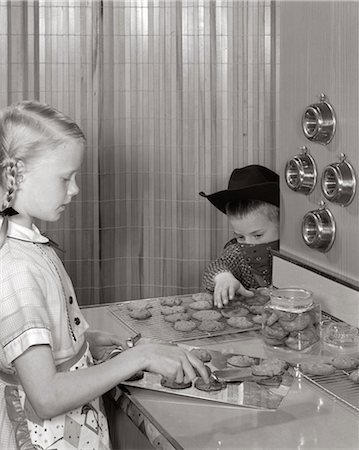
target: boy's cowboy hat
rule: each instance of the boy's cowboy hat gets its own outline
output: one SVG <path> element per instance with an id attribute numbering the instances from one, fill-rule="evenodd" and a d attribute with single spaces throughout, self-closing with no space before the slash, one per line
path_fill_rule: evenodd
<path id="1" fill-rule="evenodd" d="M 243 199 L 248 200 L 259 200 L 279 206 L 279 176 L 271 170 L 265 167 L 258 165 L 250 165 L 242 168 L 238 168 L 233 171 L 229 180 L 228 189 L 207 195 L 203 191 L 198 194 L 206 198 L 217 208 L 222 212 L 226 214 L 226 204 L 230 202 Z"/>

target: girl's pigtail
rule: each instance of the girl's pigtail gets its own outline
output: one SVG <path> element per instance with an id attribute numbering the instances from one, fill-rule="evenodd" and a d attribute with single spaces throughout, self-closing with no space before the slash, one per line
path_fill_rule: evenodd
<path id="1" fill-rule="evenodd" d="M 5 176 L 7 180 L 7 187 L 6 196 L 2 206 L 2 210 L 0 214 L 3 218 L 3 221 L 0 230 L 0 248 L 3 246 L 7 236 L 8 226 L 8 217 L 18 213 L 10 206 L 13 200 L 15 192 L 17 188 L 17 165 L 14 161 L 9 161 L 6 165 L 4 169 L 6 172 Z"/>

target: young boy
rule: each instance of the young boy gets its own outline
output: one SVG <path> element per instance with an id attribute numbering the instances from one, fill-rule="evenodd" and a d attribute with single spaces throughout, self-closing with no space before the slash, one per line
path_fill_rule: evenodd
<path id="1" fill-rule="evenodd" d="M 253 296 L 253 292 L 247 289 L 271 285 L 271 250 L 278 250 L 279 246 L 279 176 L 268 168 L 258 165 L 249 165 L 232 172 L 227 189 L 208 195 L 200 191 L 200 195 L 206 197 L 214 206 L 227 215 L 234 232 L 234 238 L 227 243 L 220 257 L 209 264 L 203 275 L 203 288 L 214 293 L 214 304 L 220 308 L 233 299 L 236 293 L 249 297 Z"/>

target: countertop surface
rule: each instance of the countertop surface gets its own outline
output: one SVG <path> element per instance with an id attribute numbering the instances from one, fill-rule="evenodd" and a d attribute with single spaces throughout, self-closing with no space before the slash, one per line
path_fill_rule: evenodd
<path id="1" fill-rule="evenodd" d="M 351 408 L 302 377 L 298 377 L 276 411 L 266 411 L 222 404 L 208 401 L 131 387 L 129 391 L 139 405 L 147 411 L 147 417 L 153 418 L 174 441 L 177 448 L 190 449 L 303 449 L 357 449 L 359 445 L 359 414 Z M 218 342 L 218 338 L 208 338 L 191 341 L 189 345 L 262 357 L 269 357 L 260 338 L 255 332 L 248 332 L 226 337 L 225 341 Z M 129 337 L 128 331 L 109 311 L 108 305 L 84 308 L 82 310 L 91 327 L 116 333 L 124 340 Z"/>

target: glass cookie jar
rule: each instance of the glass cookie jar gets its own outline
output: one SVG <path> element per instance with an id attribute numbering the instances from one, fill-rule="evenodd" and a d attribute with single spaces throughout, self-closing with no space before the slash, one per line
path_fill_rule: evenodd
<path id="1" fill-rule="evenodd" d="M 265 305 L 262 320 L 262 333 L 265 344 L 270 347 L 288 350 L 302 351 L 311 348 L 314 344 L 320 340 L 321 309 L 319 304 L 314 302 L 312 292 L 298 288 L 273 289 L 270 294 L 270 301 Z"/>

